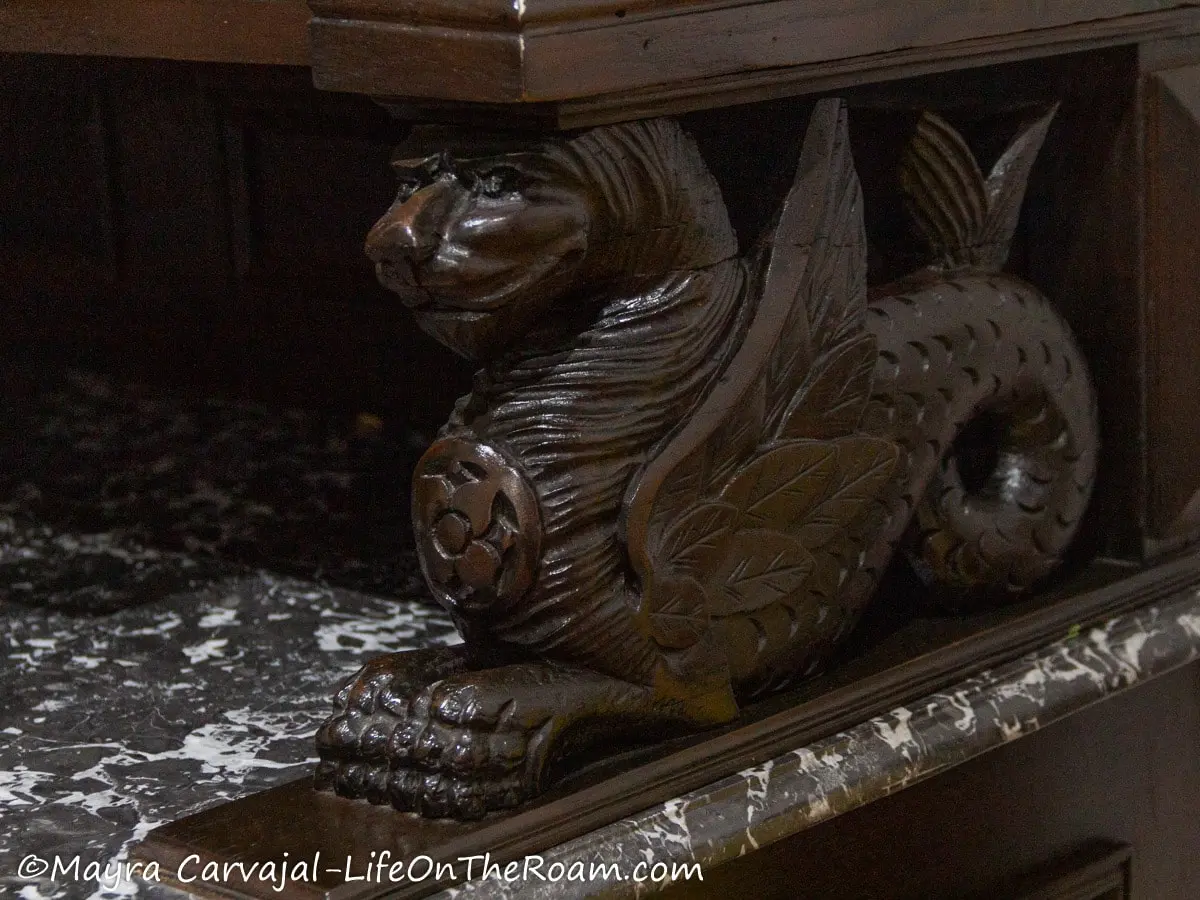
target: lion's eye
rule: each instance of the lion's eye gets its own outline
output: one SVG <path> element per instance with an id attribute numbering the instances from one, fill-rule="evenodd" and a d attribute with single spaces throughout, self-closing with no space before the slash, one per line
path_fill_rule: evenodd
<path id="1" fill-rule="evenodd" d="M 418 191 L 422 186 L 422 180 L 415 178 L 402 178 L 398 179 L 397 190 L 398 197 L 403 200 L 406 200 Z"/>
<path id="2" fill-rule="evenodd" d="M 525 179 L 521 172 L 515 168 L 508 166 L 503 166 L 491 169 L 479 174 L 476 179 L 476 188 L 484 195 L 490 197 L 499 197 L 517 192 L 523 187 Z"/>

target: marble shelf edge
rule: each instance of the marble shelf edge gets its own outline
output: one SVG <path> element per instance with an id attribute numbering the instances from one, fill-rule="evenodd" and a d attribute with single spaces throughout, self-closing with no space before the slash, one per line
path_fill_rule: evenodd
<path id="1" fill-rule="evenodd" d="M 1163 600 L 1113 618 L 858 725 L 745 770 L 542 853 L 545 869 L 558 862 L 568 871 L 575 862 L 615 864 L 622 873 L 649 857 L 656 863 L 699 863 L 706 870 L 918 783 L 1120 693 L 1200 659 L 1200 589 L 1193 586 Z M 533 880 L 510 883 L 494 879 L 469 882 L 435 895 L 443 900 L 467 898 L 635 897 L 667 885 L 602 880 L 548 884 Z"/>
<path id="2" fill-rule="evenodd" d="M 917 657 L 831 689 L 811 700 L 579 790 L 472 828 L 421 827 L 407 816 L 311 790 L 304 779 L 220 805 L 153 830 L 132 852 L 135 858 L 171 866 L 193 851 L 215 860 L 298 858 L 317 849 L 331 859 L 390 847 L 398 859 L 424 853 L 448 861 L 488 850 L 503 862 L 530 854 L 542 855 L 547 866 L 558 860 L 597 860 L 621 863 L 652 850 L 657 861 L 696 860 L 710 867 L 762 846 L 943 770 L 1006 741 L 995 721 L 975 735 L 949 734 L 966 744 L 926 743 L 924 753 L 938 747 L 937 765 L 919 759 L 889 782 L 883 760 L 902 761 L 904 725 L 912 735 L 914 710 L 928 710 L 934 698 L 956 698 L 966 690 L 983 691 L 1014 670 L 1023 678 L 1042 654 L 1060 652 L 1056 639 L 1079 651 L 1096 635 L 1114 635 L 1161 619 L 1161 612 L 1186 604 L 1166 633 L 1166 651 L 1156 652 L 1160 640 L 1141 642 L 1156 654 L 1144 664 L 1139 658 L 1113 668 L 1113 684 L 1095 683 L 1080 698 L 1057 689 L 1032 711 L 1042 725 L 1115 691 L 1200 657 L 1200 554 L 1188 553 L 1143 570 L 1109 567 L 1071 584 L 1059 600 L 949 640 Z M 319 884 L 291 884 L 288 896 L 345 900 L 428 895 L 438 888 L 430 882 L 335 884 L 322 877 Z M 861 757 L 839 775 L 836 765 L 821 773 L 823 790 L 815 793 L 804 759 L 826 760 L 830 746 Z M 280 895 L 248 884 L 242 889 L 229 884 L 203 886 L 207 894 L 240 897 Z M 500 897 L 517 893 L 516 885 L 480 881 L 458 890 Z M 632 886 L 593 881 L 585 894 L 626 891 Z M 860 732 L 876 736 L 876 744 L 848 745 L 836 743 Z M 329 827 L 291 828 L 294 821 L 325 822 Z M 751 795 L 761 801 L 746 833 Z M 526 884 L 525 891 L 539 897 L 536 884 Z M 895 748 L 879 738 L 890 734 Z"/>

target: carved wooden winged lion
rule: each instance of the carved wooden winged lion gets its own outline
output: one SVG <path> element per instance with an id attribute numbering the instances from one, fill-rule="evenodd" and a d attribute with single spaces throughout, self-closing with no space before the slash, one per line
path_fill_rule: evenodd
<path id="1" fill-rule="evenodd" d="M 791 194 L 753 253 L 742 259 L 718 187 L 689 136 L 668 119 L 599 128 L 572 138 L 464 155 L 444 151 L 397 163 L 401 192 L 367 240 L 381 280 L 410 306 L 423 328 L 483 367 L 414 474 L 413 513 L 424 576 L 466 639 L 460 646 L 384 656 L 369 663 L 337 694 L 335 713 L 318 734 L 321 784 L 428 816 L 471 818 L 521 803 L 543 788 L 552 765 L 584 750 L 730 721 L 745 701 L 815 671 L 854 626 L 894 552 L 903 551 L 929 583 L 968 591 L 1026 589 L 1053 568 L 1076 529 L 1092 488 L 1098 443 L 1095 404 L 1087 369 L 1067 326 L 1036 288 L 1002 273 L 1029 173 L 1053 113 L 1030 120 L 986 179 L 959 135 L 935 115 L 923 117 L 901 173 L 909 208 L 937 254 L 937 264 L 868 297 L 861 191 L 851 158 L 844 105 L 823 100 L 812 115 Z M 982 415 L 996 423 L 993 465 L 981 477 L 967 478 L 958 463 L 955 438 Z"/>

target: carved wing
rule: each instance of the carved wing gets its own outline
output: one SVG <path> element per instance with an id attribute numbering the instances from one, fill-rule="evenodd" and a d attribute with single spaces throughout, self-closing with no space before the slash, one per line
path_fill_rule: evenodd
<path id="1" fill-rule="evenodd" d="M 643 588 L 642 608 L 654 638 L 665 648 L 683 648 L 698 639 L 710 617 L 748 613 L 797 594 L 816 580 L 835 590 L 849 528 L 861 517 L 890 475 L 898 452 L 893 444 L 857 432 L 870 392 L 878 348 L 863 326 L 866 310 L 866 247 L 859 185 L 849 147 L 846 111 L 842 101 L 826 100 L 817 105 L 807 131 L 794 184 L 752 262 L 754 313 L 738 350 L 715 388 L 681 429 L 648 464 L 626 498 L 624 528 L 631 561 Z"/>

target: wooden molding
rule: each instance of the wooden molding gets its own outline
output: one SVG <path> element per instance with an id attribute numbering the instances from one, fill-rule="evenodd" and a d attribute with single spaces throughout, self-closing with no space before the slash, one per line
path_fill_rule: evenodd
<path id="1" fill-rule="evenodd" d="M 959 67 L 964 56 L 995 63 L 997 52 L 1010 59 L 1173 35 L 1200 28 L 1200 16 L 1192 0 L 1165 3 L 1146 0 L 1076 0 L 1048 5 L 1030 0 L 983 0 L 966 11 L 948 1 L 914 5 L 896 0 L 847 4 L 838 0 L 760 0 L 756 2 L 610 2 L 567 3 L 562 0 L 527 0 L 518 11 L 492 0 L 455 4 L 440 0 L 311 0 L 314 76 L 320 88 L 386 96 L 489 103 L 570 103 L 601 96 L 610 116 L 615 97 L 635 93 L 639 114 L 646 114 L 647 96 L 705 96 L 709 105 L 727 105 L 730 91 L 756 99 L 804 92 L 804 83 L 820 84 L 837 73 L 856 72 L 862 82 L 924 73 L 951 49 Z"/>
<path id="2" fill-rule="evenodd" d="M 293 65 L 308 65 L 309 58 L 306 28 L 310 15 L 303 0 L 5 0 L 0 5 L 0 52 L 155 58 L 191 61 Z"/>
<path id="3" fill-rule="evenodd" d="M 1021 900 L 1132 900 L 1132 881 L 1133 847 L 1098 841 L 1082 848 L 1067 858 L 1059 860 L 1009 886 L 1003 895 Z"/>
<path id="4" fill-rule="evenodd" d="M 504 0 L 149 0 L 8 0 L 0 5 L 0 52 L 156 58 L 193 61 L 311 66 L 319 88 L 412 100 L 426 106 L 453 103 L 517 105 L 535 121 L 567 128 L 835 89 L 945 70 L 1151 40 L 1167 40 L 1200 31 L 1200 4 L 1193 0 L 1076 0 L 1048 5 L 1034 0 L 979 0 L 967 13 L 948 0 L 922 4 L 919 11 L 901 0 L 877 0 L 847 4 L 838 0 L 778 0 L 685 2 L 681 0 L 527 0 L 519 6 Z"/>

